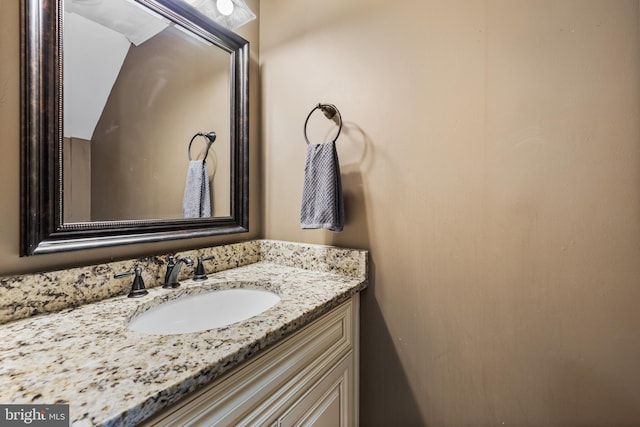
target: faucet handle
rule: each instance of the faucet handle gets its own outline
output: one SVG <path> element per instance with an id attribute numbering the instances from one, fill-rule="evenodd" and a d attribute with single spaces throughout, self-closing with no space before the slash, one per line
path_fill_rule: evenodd
<path id="1" fill-rule="evenodd" d="M 206 257 L 198 256 L 197 259 L 198 263 L 196 268 L 195 270 L 195 274 L 193 280 L 195 281 L 199 281 L 206 280 L 207 278 L 205 269 L 203 265 L 203 261 L 207 261 L 212 259 L 215 257 L 213 255 Z"/>
<path id="2" fill-rule="evenodd" d="M 141 275 L 142 270 L 140 266 L 136 266 L 133 271 L 126 272 L 114 274 L 114 278 L 120 278 L 131 275 L 135 275 L 130 292 L 128 295 L 129 298 L 140 297 L 149 294 L 145 287 L 143 279 Z"/>

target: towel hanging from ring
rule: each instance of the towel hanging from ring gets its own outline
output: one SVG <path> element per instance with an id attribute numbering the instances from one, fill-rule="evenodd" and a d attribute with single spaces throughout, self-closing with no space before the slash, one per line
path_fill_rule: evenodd
<path id="1" fill-rule="evenodd" d="M 344 207 L 340 169 L 335 142 L 339 136 L 342 125 L 341 115 L 335 106 L 328 104 L 318 104 L 311 112 L 305 121 L 304 134 L 307 145 L 307 153 L 305 167 L 300 220 L 302 229 L 314 229 L 323 228 L 336 232 L 342 232 L 344 225 Z M 339 121 L 339 131 L 333 140 L 322 144 L 311 144 L 308 139 L 306 129 L 309 118 L 316 109 L 322 110 L 326 117 L 332 120 L 337 113 Z"/>
<path id="2" fill-rule="evenodd" d="M 203 218 L 210 217 L 212 213 L 212 204 L 210 194 L 210 188 L 208 172 L 206 161 L 210 147 L 216 139 L 216 135 L 213 131 L 206 134 L 201 132 L 197 133 L 192 137 L 188 147 L 188 156 L 189 162 L 183 198 L 183 204 L 182 209 L 184 218 Z M 193 142 L 197 136 L 202 136 L 206 138 L 207 144 L 204 158 L 200 160 L 193 160 L 191 156 L 191 147 Z"/>

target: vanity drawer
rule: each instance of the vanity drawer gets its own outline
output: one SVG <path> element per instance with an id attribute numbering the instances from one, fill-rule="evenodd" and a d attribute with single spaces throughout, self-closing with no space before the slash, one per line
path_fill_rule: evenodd
<path id="1" fill-rule="evenodd" d="M 354 344 L 357 340 L 357 327 L 358 295 L 339 306 L 257 357 L 235 369 L 201 390 L 175 404 L 142 425 L 155 426 L 269 425 L 275 422 L 318 381 L 347 358 L 352 361 Z"/>

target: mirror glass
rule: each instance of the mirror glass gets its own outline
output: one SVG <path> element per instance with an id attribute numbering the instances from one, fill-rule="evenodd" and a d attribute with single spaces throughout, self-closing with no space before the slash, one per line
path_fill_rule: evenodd
<path id="1" fill-rule="evenodd" d="M 111 0 L 107 2 L 88 2 L 84 0 L 64 0 L 63 41 L 64 97 L 63 149 L 64 223 L 102 221 L 174 219 L 183 217 L 183 202 L 189 158 L 188 148 L 191 138 L 197 133 L 215 132 L 217 138 L 208 151 L 205 137 L 194 139 L 191 149 L 191 159 L 206 159 L 209 191 L 210 216 L 230 216 L 230 54 L 161 16 L 126 0 Z"/>
<path id="2" fill-rule="evenodd" d="M 248 42 L 200 14 L 186 2 L 174 0 L 27 0 L 23 20 L 23 120 L 22 256 L 114 245 L 208 236 L 248 231 L 248 120 L 247 116 Z M 199 207 L 193 215 L 194 200 Z"/>

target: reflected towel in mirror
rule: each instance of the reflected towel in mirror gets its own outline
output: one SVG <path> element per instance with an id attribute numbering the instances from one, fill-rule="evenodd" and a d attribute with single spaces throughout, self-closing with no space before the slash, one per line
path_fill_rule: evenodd
<path id="1" fill-rule="evenodd" d="M 189 160 L 183 200 L 183 218 L 197 218 L 210 217 L 212 208 L 211 203 L 210 189 L 207 166 L 205 160 Z"/>

